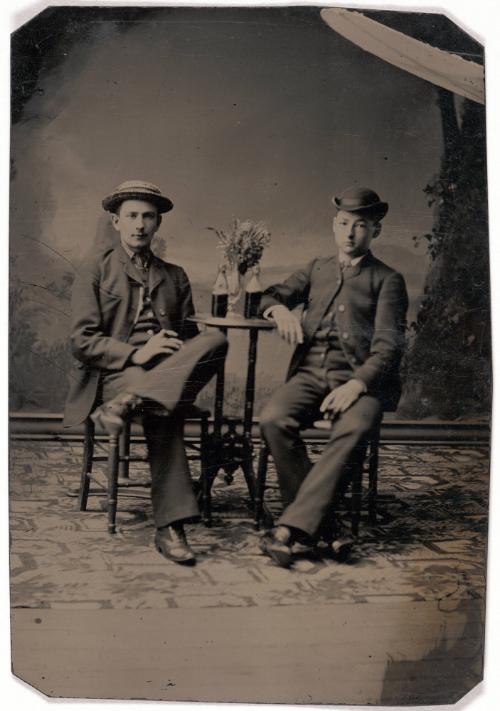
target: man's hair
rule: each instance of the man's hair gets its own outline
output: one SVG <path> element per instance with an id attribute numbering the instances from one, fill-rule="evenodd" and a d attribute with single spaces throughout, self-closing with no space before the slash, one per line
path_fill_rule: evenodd
<path id="1" fill-rule="evenodd" d="M 385 216 L 386 215 L 381 213 L 380 209 L 374 208 L 373 210 L 367 209 L 363 209 L 359 211 L 353 211 L 354 214 L 359 215 L 360 218 L 364 219 L 368 219 L 375 224 L 380 224 Z"/>
<path id="2" fill-rule="evenodd" d="M 381 225 L 383 220 L 383 216 L 380 215 L 380 213 L 375 213 L 371 215 L 368 215 L 368 219 L 371 219 L 375 225 Z"/>
<path id="3" fill-rule="evenodd" d="M 109 211 L 113 214 L 119 215 L 123 204 L 123 203 L 128 200 L 123 200 L 115 206 L 113 210 Z M 160 218 L 160 213 L 157 206 L 156 207 L 155 203 L 145 199 L 136 198 L 139 200 L 144 202 L 148 202 L 150 204 L 154 206 L 157 211 L 157 218 Z"/>

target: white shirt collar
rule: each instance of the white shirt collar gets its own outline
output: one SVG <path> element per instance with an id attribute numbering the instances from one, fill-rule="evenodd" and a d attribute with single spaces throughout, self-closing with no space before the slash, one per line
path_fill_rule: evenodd
<path id="1" fill-rule="evenodd" d="M 132 261 L 135 261 L 135 257 L 137 256 L 137 253 L 133 252 L 124 242 L 123 240 L 120 240 L 121 245 L 123 249 Z M 148 253 L 152 254 L 151 250 L 149 248 Z"/>
<path id="2" fill-rule="evenodd" d="M 359 263 L 360 263 L 362 259 L 367 255 L 365 254 L 362 255 L 356 258 L 350 260 L 350 266 L 354 267 L 355 266 Z M 339 261 L 341 264 L 344 263 L 344 260 L 340 259 L 340 257 L 339 256 Z"/>
<path id="3" fill-rule="evenodd" d="M 123 240 L 120 240 L 122 248 L 131 259 L 134 255 L 134 252 L 127 246 Z"/>

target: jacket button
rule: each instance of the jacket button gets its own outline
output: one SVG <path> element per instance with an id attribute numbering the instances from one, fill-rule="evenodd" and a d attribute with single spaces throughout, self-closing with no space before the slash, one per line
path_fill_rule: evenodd
<path id="1" fill-rule="evenodd" d="M 345 332 L 342 333 L 342 338 L 345 340 L 349 338 L 349 333 Z"/>
<path id="2" fill-rule="evenodd" d="M 149 311 L 148 313 L 147 311 L 147 317 L 152 318 L 154 317 L 154 315 L 153 311 Z"/>
<path id="3" fill-rule="evenodd" d="M 161 316 L 165 316 L 166 314 L 166 313 L 165 309 L 160 309 L 160 311 L 159 312 Z"/>
<path id="4" fill-rule="evenodd" d="M 341 304 L 339 304 L 338 309 L 340 312 L 344 312 L 345 310 L 345 305 Z"/>
<path id="5" fill-rule="evenodd" d="M 147 335 L 153 335 L 154 333 L 155 332 L 151 329 L 148 329 L 147 331 Z"/>
<path id="6" fill-rule="evenodd" d="M 357 358 L 353 357 L 351 359 L 352 364 L 355 364 L 353 365 L 357 364 L 358 360 L 357 362 Z"/>

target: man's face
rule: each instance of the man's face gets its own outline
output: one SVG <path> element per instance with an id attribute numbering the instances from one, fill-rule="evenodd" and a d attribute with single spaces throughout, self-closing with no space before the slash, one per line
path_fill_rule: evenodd
<path id="1" fill-rule="evenodd" d="M 117 214 L 112 214 L 112 222 L 114 227 L 120 234 L 121 239 L 126 246 L 133 252 L 139 252 L 149 246 L 161 222 L 161 217 L 156 206 L 148 201 L 138 200 L 126 200 L 121 205 Z"/>
<path id="2" fill-rule="evenodd" d="M 344 255 L 350 259 L 354 259 L 361 256 L 367 252 L 373 239 L 377 238 L 381 228 L 380 223 L 376 223 L 373 219 L 365 217 L 362 213 L 351 212 L 340 210 L 333 219 L 333 230 L 336 244 L 340 253 Z"/>

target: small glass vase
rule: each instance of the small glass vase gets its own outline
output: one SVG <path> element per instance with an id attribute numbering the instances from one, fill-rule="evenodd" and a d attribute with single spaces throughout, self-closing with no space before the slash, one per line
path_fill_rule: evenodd
<path id="1" fill-rule="evenodd" d="M 241 296 L 242 288 L 242 278 L 237 264 L 229 264 L 226 271 L 226 275 L 228 288 L 228 307 L 227 316 L 232 317 L 236 315 L 235 306 Z"/>

